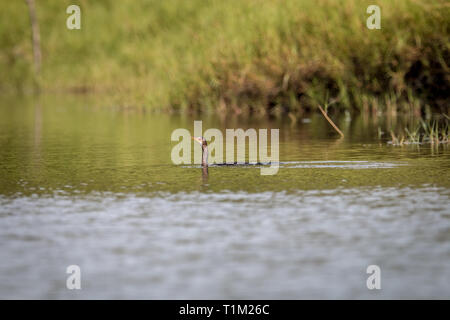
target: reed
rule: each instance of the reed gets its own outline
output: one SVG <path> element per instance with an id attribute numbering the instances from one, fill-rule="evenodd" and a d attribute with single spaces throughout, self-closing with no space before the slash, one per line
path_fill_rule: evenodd
<path id="1" fill-rule="evenodd" d="M 321 112 L 325 118 L 332 126 L 340 135 L 343 139 L 344 138 L 344 134 L 342 132 L 328 116 L 327 114 L 319 104 L 318 107 Z"/>
<path id="2" fill-rule="evenodd" d="M 405 127 L 404 130 L 396 135 L 392 130 L 390 131 L 391 137 L 389 143 L 395 146 L 398 146 L 414 144 L 418 145 L 423 144 L 439 145 L 443 144 L 447 144 L 450 142 L 449 135 L 449 119 L 447 115 L 441 115 L 443 116 L 436 119 L 428 120 L 419 119 L 419 124 L 414 127 L 409 128 Z"/>

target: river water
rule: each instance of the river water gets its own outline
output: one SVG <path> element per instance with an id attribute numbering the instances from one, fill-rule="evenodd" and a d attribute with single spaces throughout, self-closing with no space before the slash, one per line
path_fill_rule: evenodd
<path id="1" fill-rule="evenodd" d="M 410 298 L 450 298 L 450 149 L 446 146 L 393 146 L 387 143 L 389 135 L 379 133 L 407 125 L 409 118 L 376 116 L 335 119 L 346 136 L 341 140 L 320 114 L 308 116 L 295 122 L 288 118 L 255 117 L 251 120 L 237 116 L 206 115 L 200 116 L 149 113 L 133 109 L 116 108 L 82 97 L 42 97 L 37 101 L 16 98 L 1 100 L 0 112 L 0 298 L 83 299 L 118 298 L 252 299 L 341 298 L 361 299 Z M 174 128 L 185 128 L 193 132 L 193 120 L 202 120 L 204 129 L 217 128 L 225 132 L 225 128 L 280 128 L 280 169 L 276 175 L 262 177 L 259 166 L 211 166 L 207 176 L 198 165 L 174 165 L 169 157 L 175 144 L 170 138 Z M 69 290 L 66 286 L 68 265 L 78 265 L 81 270 L 81 290 Z M 366 285 L 368 265 L 378 265 L 381 271 L 381 290 L 369 290 Z"/>

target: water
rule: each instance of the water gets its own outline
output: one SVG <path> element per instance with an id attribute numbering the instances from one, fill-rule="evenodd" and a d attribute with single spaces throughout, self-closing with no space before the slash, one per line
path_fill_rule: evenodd
<path id="1" fill-rule="evenodd" d="M 3 100 L 0 108 L 0 298 L 237 298 L 375 298 L 450 298 L 450 153 L 448 148 L 424 146 L 394 147 L 386 143 L 387 137 L 378 138 L 378 131 L 404 125 L 409 119 L 380 117 L 339 119 L 338 124 L 347 136 L 340 140 L 319 114 L 293 124 L 290 119 L 252 119 L 214 115 L 199 117 L 147 113 L 129 109 L 119 109 L 80 97 L 43 97 L 38 101 L 15 99 Z M 179 128 L 193 129 L 193 120 L 203 120 L 203 128 L 280 128 L 280 170 L 276 176 L 261 176 L 259 166 L 210 167 L 206 177 L 197 165 L 173 165 L 170 160 L 172 130 Z M 66 290 L 66 267 L 73 264 L 81 266 L 82 290 Z M 381 267 L 381 290 L 368 290 L 366 268 L 373 264 Z"/>

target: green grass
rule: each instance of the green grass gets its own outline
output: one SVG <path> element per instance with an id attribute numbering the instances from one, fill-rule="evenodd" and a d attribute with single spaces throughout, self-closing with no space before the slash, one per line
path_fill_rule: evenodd
<path id="1" fill-rule="evenodd" d="M 256 112 L 276 114 L 286 112 L 297 114 L 329 101 L 339 110 L 359 110 L 363 112 L 378 107 L 389 112 L 393 110 L 420 112 L 427 105 L 437 112 L 449 113 L 450 72 L 447 64 L 450 60 L 449 47 L 450 6 L 446 0 L 403 0 L 399 1 L 331 0 L 247 0 L 219 0 L 77 1 L 40 1 L 36 2 L 40 24 L 43 58 L 42 73 L 38 76 L 33 74 L 30 25 L 25 1 L 10 1 L 3 3 L 0 15 L 0 90 L 4 92 L 27 92 L 37 84 L 45 91 L 91 92 L 107 98 L 111 103 L 167 110 Z M 82 30 L 66 30 L 66 6 L 77 3 L 82 9 Z M 366 25 L 368 4 L 378 4 L 381 8 L 381 30 L 367 30 Z"/>
<path id="2" fill-rule="evenodd" d="M 447 145 L 450 141 L 449 123 L 449 119 L 447 115 L 439 116 L 437 115 L 430 119 L 423 120 L 422 118 L 417 119 L 413 119 L 413 123 L 408 127 L 405 127 L 404 130 L 399 130 L 399 133 L 395 134 L 393 130 L 390 131 L 391 138 L 393 138 L 388 142 L 395 146 L 429 144 L 437 146 L 441 144 Z"/>

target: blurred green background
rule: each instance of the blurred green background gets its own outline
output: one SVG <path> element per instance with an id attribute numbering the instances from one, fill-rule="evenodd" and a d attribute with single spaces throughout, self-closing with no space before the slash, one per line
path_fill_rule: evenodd
<path id="1" fill-rule="evenodd" d="M 153 110 L 178 111 L 230 111 L 235 113 L 290 114 L 295 116 L 315 107 L 317 103 L 335 102 L 334 107 L 339 110 L 368 112 L 373 109 L 402 111 L 418 113 L 428 110 L 448 114 L 450 81 L 449 68 L 449 44 L 450 3 L 444 0 L 367 1 L 363 0 L 266 0 L 232 0 L 224 1 L 208 0 L 86 1 L 62 1 L 36 0 L 35 5 L 41 38 L 42 64 L 40 73 L 34 72 L 31 28 L 28 4 L 24 1 L 3 1 L 0 13 L 0 90 L 3 94 L 27 93 L 37 91 L 94 94 L 114 105 L 136 106 Z M 67 8 L 71 3 L 81 7 L 81 30 L 66 29 Z M 366 8 L 373 3 L 381 7 L 381 30 L 368 30 Z"/>

